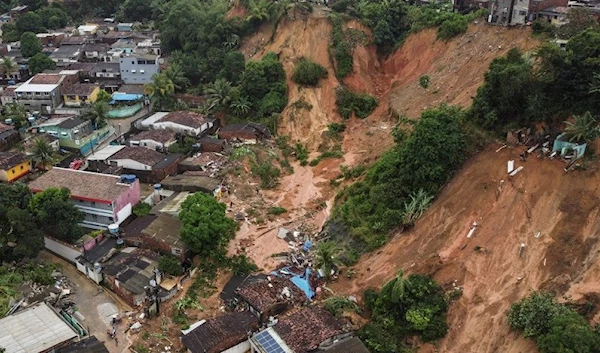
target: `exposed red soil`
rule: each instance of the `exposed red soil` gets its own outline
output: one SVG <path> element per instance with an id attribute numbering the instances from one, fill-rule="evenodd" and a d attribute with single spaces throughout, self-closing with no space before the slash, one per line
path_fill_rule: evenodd
<path id="1" fill-rule="evenodd" d="M 531 157 L 525 162 L 517 161 L 522 148 L 506 149 L 496 153 L 497 146 L 489 146 L 486 150 L 471 158 L 441 193 L 436 201 L 411 231 L 393 235 L 389 243 L 378 251 L 364 256 L 353 269 L 357 274 L 351 279 L 342 278 L 331 287 L 339 293 L 360 295 L 367 287 L 378 287 L 394 276 L 399 268 L 411 273 L 430 273 L 437 281 L 447 284 L 454 281 L 465 288 L 462 297 L 451 306 L 449 317 L 450 332 L 438 345 L 439 352 L 495 352 L 516 353 L 536 351 L 534 342 L 523 338 L 521 334 L 509 332 L 506 320 L 506 312 L 510 304 L 528 295 L 531 291 L 543 289 L 553 291 L 559 295 L 567 294 L 576 300 L 600 294 L 600 262 L 598 258 L 600 221 L 599 217 L 600 177 L 598 162 L 589 163 L 585 171 L 564 172 L 562 162 Z M 513 178 L 506 175 L 506 164 L 509 159 L 514 159 L 525 168 Z M 478 224 L 472 238 L 466 238 L 473 221 Z M 526 244 L 523 256 L 519 256 L 520 243 Z M 538 231 L 541 237 L 534 238 Z"/>

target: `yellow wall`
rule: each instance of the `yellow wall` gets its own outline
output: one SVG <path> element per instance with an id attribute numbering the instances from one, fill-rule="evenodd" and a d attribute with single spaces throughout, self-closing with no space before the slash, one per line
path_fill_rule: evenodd
<path id="1" fill-rule="evenodd" d="M 66 104 L 71 104 L 76 103 L 74 104 L 87 103 L 94 103 L 97 99 L 100 89 L 99 87 L 95 87 L 94 89 L 84 102 L 79 95 L 75 95 L 73 99 L 70 99 L 68 95 L 63 95 L 63 99 Z"/>
<path id="2" fill-rule="evenodd" d="M 12 168 L 7 170 L 1 170 L 0 179 L 4 181 L 11 182 L 30 172 L 31 168 L 30 161 L 26 161 Z"/>

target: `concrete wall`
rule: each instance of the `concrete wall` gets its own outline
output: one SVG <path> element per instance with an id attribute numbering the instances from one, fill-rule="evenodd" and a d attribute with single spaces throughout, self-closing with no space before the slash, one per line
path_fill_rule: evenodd
<path id="1" fill-rule="evenodd" d="M 116 165 L 123 168 L 142 171 L 152 170 L 152 167 L 148 165 L 129 159 L 108 159 L 107 161 L 112 165 Z"/>
<path id="2" fill-rule="evenodd" d="M 125 84 L 147 84 L 152 82 L 152 76 L 160 71 L 159 69 L 158 56 L 154 61 L 154 63 L 148 64 L 142 64 L 148 60 L 146 59 L 139 59 L 133 55 L 119 59 L 120 66 L 121 78 Z M 140 71 L 143 70 L 143 73 Z"/>
<path id="3" fill-rule="evenodd" d="M 66 244 L 54 239 L 45 236 L 44 239 L 46 249 L 55 254 L 74 264 L 78 263 L 77 262 L 77 258 L 82 255 L 82 251 L 69 246 Z"/>
<path id="4" fill-rule="evenodd" d="M 117 199 L 114 204 L 115 212 L 119 213 L 122 210 L 129 205 L 132 207 L 139 203 L 141 196 L 140 183 L 138 179 L 136 179 L 135 182 L 129 185 L 129 189 L 121 194 Z"/>

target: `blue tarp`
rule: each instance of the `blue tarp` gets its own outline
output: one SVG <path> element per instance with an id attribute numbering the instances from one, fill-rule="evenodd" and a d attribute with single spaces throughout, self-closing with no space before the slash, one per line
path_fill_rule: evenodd
<path id="1" fill-rule="evenodd" d="M 112 94 L 112 102 L 111 100 L 110 104 L 114 104 L 116 102 L 131 101 L 135 101 L 139 100 L 143 98 L 143 94 L 135 94 L 119 93 L 117 92 Z"/>
<path id="2" fill-rule="evenodd" d="M 314 290 L 311 287 L 309 279 L 311 274 L 310 268 L 307 268 L 304 275 L 294 275 L 290 278 L 289 278 L 292 283 L 297 287 L 304 292 L 308 299 L 311 300 L 314 298 L 315 294 Z M 282 278 L 288 278 L 288 276 L 293 274 L 288 266 L 277 271 L 270 272 L 273 275 Z"/>

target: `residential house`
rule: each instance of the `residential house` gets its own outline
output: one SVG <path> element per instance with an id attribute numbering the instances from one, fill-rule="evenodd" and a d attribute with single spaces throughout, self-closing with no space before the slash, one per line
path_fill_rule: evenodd
<path id="1" fill-rule="evenodd" d="M 132 23 L 119 23 L 115 28 L 116 31 L 125 32 L 129 32 L 133 31 L 133 28 L 134 24 Z"/>
<path id="2" fill-rule="evenodd" d="M 76 268 L 97 284 L 101 283 L 103 279 L 103 275 L 99 263 L 103 262 L 111 256 L 117 246 L 117 239 L 110 237 L 105 237 L 104 234 L 99 234 L 87 248 L 85 243 L 83 249 L 83 253 L 75 259 Z"/>
<path id="3" fill-rule="evenodd" d="M 20 140 L 20 136 L 17 130 L 12 126 L 0 123 L 0 151 L 5 151 L 9 149 L 13 146 Z"/>
<path id="4" fill-rule="evenodd" d="M 100 62 L 95 64 L 95 65 L 91 72 L 91 79 L 95 82 L 100 83 L 107 92 L 111 93 L 117 91 L 123 83 L 121 79 L 121 75 L 119 69 L 119 64 L 117 63 Z"/>
<path id="5" fill-rule="evenodd" d="M 14 17 L 25 13 L 29 11 L 29 7 L 26 5 L 19 5 L 21 6 L 17 6 L 11 9 L 9 13 Z"/>
<path id="6" fill-rule="evenodd" d="M 168 130 L 150 130 L 146 131 L 143 131 L 137 134 L 133 135 L 129 138 L 129 146 L 138 146 L 147 148 L 158 151 L 167 151 L 168 147 L 177 142 L 176 137 L 176 133 L 172 131 Z"/>
<path id="7" fill-rule="evenodd" d="M 167 129 L 185 135 L 197 137 L 207 133 L 215 124 L 215 119 L 209 119 L 202 114 L 189 111 L 178 111 L 174 112 L 158 112 L 140 122 L 140 127 L 146 129 Z"/>
<path id="8" fill-rule="evenodd" d="M 23 147 L 27 155 L 32 155 L 34 150 L 36 141 L 41 139 L 47 143 L 51 147 L 52 151 L 57 152 L 59 151 L 60 147 L 59 139 L 55 136 L 47 134 L 38 134 L 30 137 L 23 142 Z"/>
<path id="9" fill-rule="evenodd" d="M 68 116 L 55 116 L 46 121 L 42 121 L 32 128 L 38 133 L 45 133 L 56 137 L 60 140 L 71 140 L 73 141 L 78 140 L 91 133 L 93 129 L 91 122 L 78 117 L 66 115 Z"/>
<path id="10" fill-rule="evenodd" d="M 552 24 L 556 26 L 560 26 L 565 24 L 568 22 L 567 15 L 569 8 L 565 7 L 553 7 L 545 9 L 536 12 L 537 18 L 540 20 L 545 21 Z"/>
<path id="11" fill-rule="evenodd" d="M 185 260 L 189 254 L 187 247 L 180 238 L 180 233 L 182 226 L 181 221 L 173 216 L 163 212 L 156 212 L 159 214 L 153 215 L 149 215 L 137 218 L 123 228 L 123 239 L 127 245 L 151 249 L 164 255 L 168 255 L 176 257 L 181 261 Z"/>
<path id="12" fill-rule="evenodd" d="M 23 310 L 4 317 L 0 321 L 0 345 L 6 353 L 16 353 L 25 352 L 29 353 L 48 352 L 53 352 L 58 349 L 68 345 L 78 339 L 78 334 L 61 316 L 58 312 L 47 304 L 43 302 L 29 307 Z"/>
<path id="13" fill-rule="evenodd" d="M 132 247 L 128 247 L 123 249 L 108 260 L 102 264 L 103 283 L 125 301 L 132 306 L 136 307 L 142 305 L 148 300 L 147 289 L 153 280 L 159 286 L 162 281 L 162 277 L 158 267 L 159 255 L 151 251 L 144 249 Z"/>
<path id="14" fill-rule="evenodd" d="M 87 36 L 66 36 L 61 42 L 61 46 L 82 46 L 89 41 Z"/>
<path id="15" fill-rule="evenodd" d="M 99 25 L 95 24 L 85 24 L 87 25 L 82 25 L 77 28 L 77 32 L 79 36 L 88 36 L 96 34 L 99 28 Z"/>
<path id="16" fill-rule="evenodd" d="M 66 67 L 73 63 L 77 63 L 82 57 L 83 53 L 83 46 L 69 45 L 67 46 L 62 46 L 54 50 L 49 56 L 56 64 L 57 67 Z"/>
<path id="17" fill-rule="evenodd" d="M 493 0 L 490 5 L 490 13 L 488 20 L 493 23 L 506 26 L 519 25 L 524 25 L 527 23 L 530 3 L 530 0 Z"/>
<path id="18" fill-rule="evenodd" d="M 248 333 L 258 329 L 258 321 L 253 315 L 246 311 L 229 313 L 209 320 L 203 320 L 191 326 L 189 330 L 185 330 L 184 335 L 181 339 L 186 348 L 188 353 L 218 353 L 225 352 L 229 353 L 246 352 L 250 349 L 250 344 L 248 340 Z"/>
<path id="19" fill-rule="evenodd" d="M 4 106 L 9 104 L 13 104 L 16 100 L 16 96 L 15 89 L 19 86 L 9 86 L 3 89 L 0 93 L 0 101 L 3 107 Z"/>
<path id="20" fill-rule="evenodd" d="M 7 56 L 4 56 L 13 63 L 13 67 L 9 73 L 4 65 L 3 64 L 0 68 L 0 69 L 2 73 L 2 79 L 10 83 L 8 84 L 15 84 L 16 82 L 20 82 L 24 70 L 21 69 L 20 66 L 15 59 Z"/>
<path id="21" fill-rule="evenodd" d="M 67 187 L 71 192 L 71 202 L 87 216 L 80 225 L 87 228 L 96 229 L 106 229 L 111 224 L 120 224 L 132 214 L 132 209 L 140 200 L 140 187 L 139 180 L 130 177 L 124 178 L 117 176 L 55 167 L 29 184 L 30 189 L 34 192 L 40 192 L 52 187 Z"/>
<path id="22" fill-rule="evenodd" d="M 357 337 L 353 337 L 351 338 L 342 340 L 331 347 L 316 350 L 315 353 L 371 353 L 361 340 Z"/>
<path id="23" fill-rule="evenodd" d="M 231 124 L 220 128 L 218 132 L 219 139 L 231 140 L 250 141 L 256 141 L 259 139 L 267 139 L 271 138 L 271 134 L 268 128 L 262 125 L 254 123 L 243 123 L 239 124 Z"/>
<path id="24" fill-rule="evenodd" d="M 31 171 L 31 163 L 29 159 L 23 154 L 19 152 L 0 152 L 0 180 L 7 182 L 13 182 L 23 176 L 27 174 Z"/>
<path id="25" fill-rule="evenodd" d="M 166 155 L 150 149 L 142 147 L 131 147 L 127 146 L 110 156 L 108 159 L 109 164 L 115 166 L 122 167 L 125 173 L 134 173 L 143 182 L 154 183 L 159 182 L 168 176 L 176 174 L 179 161 L 183 159 L 183 155 L 175 153 Z"/>
<path id="26" fill-rule="evenodd" d="M 101 43 L 92 43 L 90 44 L 85 44 L 83 47 L 84 56 L 86 60 L 91 61 L 109 61 L 107 59 L 109 48 L 107 44 Z"/>
<path id="27" fill-rule="evenodd" d="M 535 0 L 529 2 L 529 12 L 535 15 L 540 11 L 555 7 L 565 7 L 569 6 L 570 0 Z"/>
<path id="28" fill-rule="evenodd" d="M 217 153 L 223 151 L 226 145 L 226 140 L 222 139 L 218 139 L 209 137 L 203 137 L 197 141 L 200 145 L 200 152 L 213 152 Z"/>
<path id="29" fill-rule="evenodd" d="M 97 150 L 86 158 L 88 165 L 87 170 L 105 173 L 105 170 L 109 168 L 110 166 L 109 158 L 116 153 L 126 147 L 122 145 L 109 145 L 101 149 Z"/>
<path id="30" fill-rule="evenodd" d="M 90 82 L 90 79 L 93 78 L 92 72 L 95 67 L 96 63 L 89 63 L 77 62 L 79 63 L 74 63 L 70 64 L 67 68 L 67 70 L 74 70 L 78 71 L 78 74 L 80 82 Z"/>
<path id="31" fill-rule="evenodd" d="M 352 333 L 348 332 L 341 321 L 337 319 L 328 311 L 322 307 L 318 306 L 308 306 L 296 310 L 283 316 L 280 316 L 276 324 L 260 332 L 253 334 L 249 339 L 252 353 L 274 352 L 291 353 L 305 353 L 314 352 L 318 349 L 324 349 L 335 346 L 345 340 L 350 340 L 352 337 Z"/>
<path id="32" fill-rule="evenodd" d="M 62 41 L 65 37 L 65 33 L 39 33 L 35 35 L 39 39 L 42 46 L 47 47 L 59 47 Z"/>
<path id="33" fill-rule="evenodd" d="M 119 59 L 120 66 L 121 78 L 127 84 L 147 84 L 152 82 L 152 77 L 160 71 L 159 62 L 158 63 L 159 56 L 152 54 L 139 54 L 133 53 Z"/>
<path id="34" fill-rule="evenodd" d="M 150 54 L 161 55 L 161 44 L 160 40 L 148 39 L 140 41 L 139 40 L 136 44 L 136 51 L 141 52 L 149 53 Z"/>
<path id="35" fill-rule="evenodd" d="M 61 85 L 65 77 L 64 75 L 52 74 L 37 74 L 26 82 L 16 88 L 15 91 L 17 103 L 21 104 L 29 110 L 41 111 L 44 113 L 50 113 L 53 109 L 57 107 L 62 103 L 62 99 L 60 91 Z"/>
<path id="36" fill-rule="evenodd" d="M 296 286 L 293 282 L 286 278 L 275 276 L 269 276 L 259 275 L 257 276 L 250 276 L 240 287 L 236 289 L 236 293 L 243 305 L 251 312 L 258 317 L 261 322 L 266 322 L 270 316 L 276 316 L 286 311 L 295 306 L 303 305 L 308 299 L 303 291 Z"/>
<path id="37" fill-rule="evenodd" d="M 79 83 L 67 87 L 62 91 L 63 99 L 65 106 L 75 107 L 79 107 L 83 105 L 90 104 L 95 102 L 100 91 L 100 86 L 97 84 L 93 84 L 89 83 L 85 84 L 79 84 Z"/>

